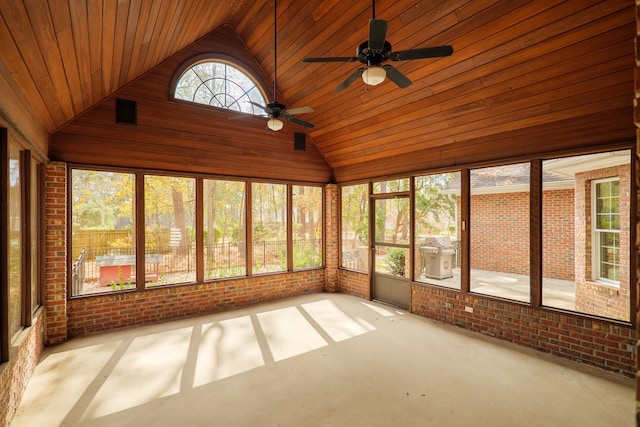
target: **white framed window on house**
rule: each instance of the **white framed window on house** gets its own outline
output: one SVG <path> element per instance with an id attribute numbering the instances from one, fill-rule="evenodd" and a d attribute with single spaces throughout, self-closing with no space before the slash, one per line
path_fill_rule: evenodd
<path id="1" fill-rule="evenodd" d="M 620 259 L 620 181 L 618 177 L 592 181 L 592 190 L 593 250 L 593 280 L 619 285 L 621 268 Z"/>

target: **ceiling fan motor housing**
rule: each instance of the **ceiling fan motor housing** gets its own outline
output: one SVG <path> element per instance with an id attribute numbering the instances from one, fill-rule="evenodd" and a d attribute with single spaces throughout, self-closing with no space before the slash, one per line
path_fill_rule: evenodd
<path id="1" fill-rule="evenodd" d="M 358 46 L 356 50 L 356 55 L 359 61 L 369 66 L 372 65 L 378 65 L 389 59 L 391 55 L 392 50 L 392 46 L 389 42 L 385 40 L 384 44 L 384 48 L 381 50 L 374 50 L 369 47 L 369 41 L 365 41 Z"/>
<path id="2" fill-rule="evenodd" d="M 278 118 L 281 114 L 286 108 L 283 104 L 276 102 L 271 103 L 267 104 L 265 111 L 269 114 L 270 117 L 274 118 Z"/>

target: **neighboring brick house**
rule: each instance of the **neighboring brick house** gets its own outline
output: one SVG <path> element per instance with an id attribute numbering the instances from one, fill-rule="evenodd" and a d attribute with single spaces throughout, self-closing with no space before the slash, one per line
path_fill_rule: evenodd
<path id="1" fill-rule="evenodd" d="M 530 271 L 529 259 L 530 197 L 530 163 L 517 164 L 473 170 L 471 174 L 471 184 L 470 259 L 472 268 L 516 274 L 528 275 Z M 543 177 L 545 188 L 543 192 L 543 268 L 545 277 L 563 280 L 574 280 L 574 254 L 566 249 L 574 246 L 574 180 L 557 174 L 546 172 Z"/>
<path id="2" fill-rule="evenodd" d="M 630 290 L 630 231 L 631 226 L 628 215 L 620 215 L 619 242 L 619 258 L 620 270 L 619 285 L 594 280 L 594 263 L 592 258 L 594 251 L 590 250 L 593 244 L 592 239 L 593 234 L 592 207 L 592 181 L 605 178 L 619 177 L 620 213 L 629 212 L 631 207 L 631 172 L 629 163 L 585 172 L 576 175 L 576 233 L 575 237 L 576 259 L 576 311 L 599 315 L 629 321 Z"/>
<path id="3" fill-rule="evenodd" d="M 609 153 L 574 157 L 545 162 L 543 177 L 543 278 L 575 281 L 576 311 L 622 320 L 629 320 L 630 294 L 630 226 L 629 215 L 620 214 L 619 235 L 619 283 L 608 283 L 594 276 L 594 238 L 592 215 L 592 181 L 610 178 L 619 180 L 619 204 L 621 213 L 630 211 L 630 196 L 631 176 L 628 150 L 624 156 Z M 528 163 L 473 170 L 471 176 L 470 260 L 471 268 L 515 274 L 529 275 L 529 185 L 530 167 Z M 452 181 L 452 186 L 460 184 Z"/>

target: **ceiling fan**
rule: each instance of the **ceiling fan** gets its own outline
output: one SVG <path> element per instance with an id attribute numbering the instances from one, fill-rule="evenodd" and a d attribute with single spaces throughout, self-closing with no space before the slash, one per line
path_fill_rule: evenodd
<path id="1" fill-rule="evenodd" d="M 304 58 L 301 62 L 352 62 L 359 61 L 366 66 L 359 68 L 337 87 L 333 91 L 340 92 L 361 77 L 367 85 L 377 85 L 383 82 L 387 77 L 401 88 L 405 88 L 412 84 L 411 80 L 390 64 L 382 64 L 388 60 L 395 61 L 401 61 L 426 58 L 444 57 L 453 55 L 453 47 L 448 45 L 415 49 L 393 52 L 391 45 L 386 39 L 388 25 L 387 21 L 375 19 L 375 0 L 372 0 L 372 18 L 369 22 L 369 39 L 357 47 L 355 57 L 334 57 Z"/>
<path id="2" fill-rule="evenodd" d="M 314 124 L 295 117 L 292 115 L 314 112 L 313 108 L 307 106 L 298 108 L 288 109 L 281 103 L 277 101 L 277 26 L 277 12 L 276 8 L 277 0 L 274 0 L 274 67 L 273 90 L 273 101 L 264 106 L 249 100 L 251 104 L 260 108 L 266 113 L 268 117 L 266 131 L 277 131 L 283 128 L 283 124 L 282 119 L 307 128 L 315 128 Z"/>

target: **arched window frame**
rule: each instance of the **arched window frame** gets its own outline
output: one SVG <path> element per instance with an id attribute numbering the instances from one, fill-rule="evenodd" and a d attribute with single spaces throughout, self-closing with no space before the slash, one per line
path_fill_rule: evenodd
<path id="1" fill-rule="evenodd" d="M 252 101 L 262 105 L 266 105 L 268 97 L 260 79 L 250 68 L 233 58 L 219 54 L 203 54 L 190 59 L 183 64 L 177 71 L 174 76 L 171 83 L 169 97 L 172 100 L 206 108 L 221 109 L 227 111 L 238 112 L 260 116 L 266 115 L 263 110 L 249 103 L 244 104 L 240 101 L 245 97 L 251 99 L 249 93 L 255 88 L 262 98 L 258 99 L 253 98 Z M 176 97 L 176 90 L 184 75 L 198 65 L 209 62 L 223 64 L 234 68 L 246 76 L 247 79 L 253 83 L 253 87 L 248 89 L 243 87 L 233 80 L 224 77 L 220 78 L 225 81 L 224 88 L 224 92 L 213 94 L 212 99 L 219 99 L 218 95 L 225 98 L 231 97 L 234 102 L 219 102 L 219 105 L 212 105 L 211 102 L 207 103 Z M 227 91 L 229 82 L 242 90 L 242 95 L 238 97 L 233 96 Z M 237 109 L 231 108 L 234 104 L 239 107 Z M 202 81 L 202 86 L 205 86 L 205 81 Z"/>

